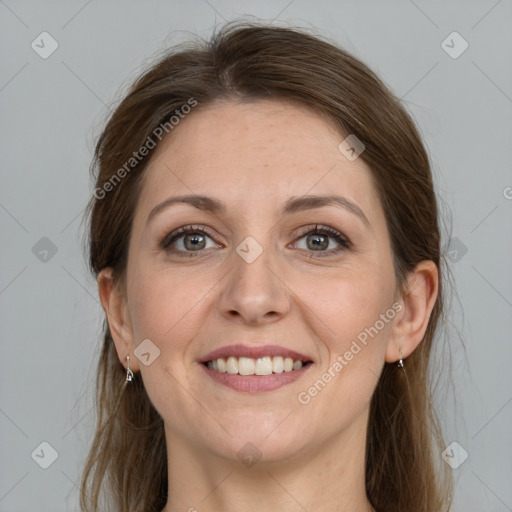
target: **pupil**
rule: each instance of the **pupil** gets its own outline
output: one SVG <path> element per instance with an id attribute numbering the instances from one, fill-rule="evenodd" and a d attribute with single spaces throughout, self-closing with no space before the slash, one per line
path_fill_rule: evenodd
<path id="1" fill-rule="evenodd" d="M 195 235 L 188 235 L 185 239 L 185 246 L 189 249 L 200 249 L 204 247 L 204 237 L 201 235 L 193 234 Z"/>
<path id="2" fill-rule="evenodd" d="M 314 250 L 323 249 L 325 249 L 328 245 L 328 239 L 326 236 L 317 234 L 315 235 L 310 235 L 310 237 L 308 237 L 308 242 L 311 242 Z"/>

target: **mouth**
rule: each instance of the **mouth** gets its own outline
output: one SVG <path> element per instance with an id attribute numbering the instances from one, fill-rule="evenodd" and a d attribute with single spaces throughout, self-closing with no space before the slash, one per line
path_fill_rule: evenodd
<path id="1" fill-rule="evenodd" d="M 232 345 L 214 351 L 198 361 L 208 377 L 215 382 L 235 390 L 248 393 L 258 393 L 271 391 L 293 382 L 301 377 L 314 366 L 314 362 L 310 357 L 286 348 L 273 345 L 260 346 Z"/>
<path id="2" fill-rule="evenodd" d="M 256 358 L 230 356 L 226 358 L 222 357 L 206 361 L 202 363 L 210 370 L 220 373 L 225 373 L 233 375 L 250 376 L 265 376 L 297 371 L 313 363 L 312 361 L 280 356 L 265 356 Z"/>

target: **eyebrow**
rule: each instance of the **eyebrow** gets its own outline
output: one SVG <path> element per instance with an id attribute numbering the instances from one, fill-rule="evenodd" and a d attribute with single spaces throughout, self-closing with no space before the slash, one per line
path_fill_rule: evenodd
<path id="1" fill-rule="evenodd" d="M 293 197 L 286 201 L 280 212 L 282 216 L 302 211 L 319 208 L 327 206 L 337 206 L 346 210 L 355 215 L 371 230 L 370 222 L 360 207 L 356 204 L 345 197 L 334 195 L 308 195 L 306 196 Z M 178 196 L 168 198 L 155 206 L 149 214 L 147 219 L 146 224 L 160 212 L 175 204 L 188 204 L 200 210 L 210 212 L 214 214 L 222 214 L 226 212 L 226 206 L 220 201 L 214 198 L 202 195 L 191 194 Z"/>

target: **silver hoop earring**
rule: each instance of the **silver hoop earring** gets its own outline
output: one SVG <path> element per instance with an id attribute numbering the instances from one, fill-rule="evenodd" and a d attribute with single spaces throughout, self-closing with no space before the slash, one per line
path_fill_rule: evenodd
<path id="1" fill-rule="evenodd" d="M 126 372 L 126 382 L 130 382 L 133 380 L 134 376 L 133 372 L 130 368 L 129 366 L 130 358 L 128 355 L 126 358 L 127 363 Z"/>

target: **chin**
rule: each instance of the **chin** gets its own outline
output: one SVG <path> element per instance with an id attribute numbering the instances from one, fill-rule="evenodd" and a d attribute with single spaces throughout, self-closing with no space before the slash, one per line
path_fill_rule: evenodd
<path id="1" fill-rule="evenodd" d="M 261 420 L 248 424 L 241 422 L 235 426 L 226 424 L 226 429 L 231 433 L 232 437 L 226 434 L 212 444 L 212 437 L 207 440 L 212 445 L 208 448 L 219 456 L 232 461 L 238 461 L 250 467 L 255 464 L 286 462 L 297 458 L 314 439 L 308 437 L 304 429 L 296 431 L 292 425 L 286 425 L 286 419 L 282 425 L 278 425 L 286 416 L 286 414 L 270 425 L 264 425 Z"/>

